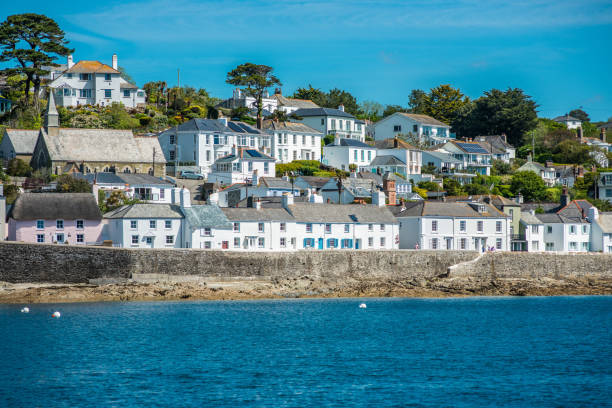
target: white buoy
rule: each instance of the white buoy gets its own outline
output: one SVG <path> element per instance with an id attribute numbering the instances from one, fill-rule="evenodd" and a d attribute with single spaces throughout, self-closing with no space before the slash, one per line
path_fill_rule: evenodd
<path id="1" fill-rule="evenodd" d="M 29 313 L 29 311 L 30 311 L 28 307 L 25 307 L 21 309 L 21 313 Z"/>
<path id="2" fill-rule="evenodd" d="M 53 318 L 60 318 L 61 316 L 60 312 L 59 311 L 55 311 L 52 315 Z"/>
<path id="3" fill-rule="evenodd" d="M 361 303 L 359 306 L 359 308 L 363 308 L 363 309 L 367 308 L 367 305 L 365 303 Z"/>

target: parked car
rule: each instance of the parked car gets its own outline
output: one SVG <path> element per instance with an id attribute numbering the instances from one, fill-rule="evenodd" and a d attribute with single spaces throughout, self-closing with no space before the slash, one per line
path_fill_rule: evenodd
<path id="1" fill-rule="evenodd" d="M 191 171 L 181 171 L 180 174 L 180 178 L 185 179 L 203 180 L 204 178 L 204 176 L 202 174 Z"/>

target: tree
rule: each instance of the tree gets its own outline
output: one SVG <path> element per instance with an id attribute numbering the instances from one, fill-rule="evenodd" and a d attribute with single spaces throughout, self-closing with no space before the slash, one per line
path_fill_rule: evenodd
<path id="1" fill-rule="evenodd" d="M 578 119 L 583 122 L 590 122 L 590 120 L 589 116 L 586 112 L 581 109 L 574 109 L 569 112 L 569 116 L 571 116 Z"/>
<path id="2" fill-rule="evenodd" d="M 359 109 L 362 113 L 363 119 L 367 119 L 374 122 L 378 121 L 383 112 L 384 108 L 380 103 L 373 101 L 364 101 L 360 104 Z"/>
<path id="3" fill-rule="evenodd" d="M 387 105 L 382 115 L 385 117 L 389 116 L 397 112 L 408 112 L 408 109 L 404 108 L 399 105 Z"/>
<path id="4" fill-rule="evenodd" d="M 443 122 L 451 125 L 451 127 L 455 127 L 457 122 L 465 111 L 470 102 L 469 98 L 463 95 L 460 90 L 454 88 L 449 85 L 441 85 L 430 90 L 429 94 L 425 96 L 422 102 L 424 104 L 423 108 L 423 113 Z"/>
<path id="5" fill-rule="evenodd" d="M 594 162 L 593 157 L 589 154 L 593 151 L 593 147 L 581 144 L 580 142 L 574 139 L 575 140 L 564 140 L 557 144 L 553 149 L 552 154 L 553 152 L 552 158 L 554 162 L 558 163 L 581 164 L 590 164 Z"/>
<path id="6" fill-rule="evenodd" d="M 34 86 L 33 94 L 37 103 L 41 85 L 42 77 L 48 73 L 43 67 L 57 65 L 54 61 L 60 56 L 67 56 L 75 50 L 66 47 L 68 41 L 64 39 L 64 33 L 53 19 L 40 14 L 28 13 L 9 16 L 0 26 L 0 47 L 3 51 L 0 55 L 0 62 L 5 62 L 16 60 L 18 66 L 14 68 L 7 68 L 1 71 L 6 75 L 24 74 L 25 78 L 25 101 L 27 106 L 29 100 L 30 86 Z"/>
<path id="7" fill-rule="evenodd" d="M 443 187 L 447 194 L 447 196 L 461 196 L 465 194 L 465 192 L 458 181 L 449 177 L 445 177 L 444 179 L 443 177 Z"/>
<path id="8" fill-rule="evenodd" d="M 516 172 L 512 177 L 510 189 L 514 195 L 521 193 L 525 200 L 526 201 L 540 201 L 545 198 L 546 190 L 546 185 L 539 175 L 531 171 L 523 171 L 519 172 Z"/>
<path id="9" fill-rule="evenodd" d="M 8 163 L 6 173 L 12 176 L 23 177 L 29 177 L 32 171 L 32 169 L 28 163 L 19 158 L 12 158 Z"/>
<path id="10" fill-rule="evenodd" d="M 310 100 L 320 106 L 324 106 L 326 102 L 326 94 L 318 88 L 314 88 L 309 84 L 308 88 L 298 88 L 291 97 L 297 99 Z"/>
<path id="11" fill-rule="evenodd" d="M 327 99 L 326 103 L 321 106 L 325 107 L 337 109 L 341 105 L 343 105 L 345 111 L 353 115 L 357 115 L 361 113 L 356 99 L 353 95 L 346 91 L 335 88 L 329 91 L 327 95 Z"/>
<path id="12" fill-rule="evenodd" d="M 118 66 L 118 70 L 120 73 L 120 77 L 126 81 L 132 84 L 134 83 L 134 82 L 133 78 L 129 74 L 125 68 L 121 66 Z"/>
<path id="13" fill-rule="evenodd" d="M 492 162 L 491 174 L 495 176 L 499 175 L 503 175 L 510 174 L 512 171 L 512 166 L 508 163 L 505 162 L 501 160 L 495 160 L 495 158 Z"/>
<path id="14" fill-rule="evenodd" d="M 250 63 L 246 63 L 240 65 L 232 71 L 228 72 L 226 82 L 229 84 L 246 87 L 243 90 L 246 94 L 256 99 L 257 113 L 257 125 L 258 129 L 262 129 L 263 115 L 262 117 L 263 105 L 263 96 L 266 90 L 270 87 L 277 85 L 281 86 L 282 84 L 278 78 L 272 74 L 273 68 L 265 65 L 258 65 Z"/>
<path id="15" fill-rule="evenodd" d="M 410 109 L 410 113 L 421 114 L 425 113 L 427 94 L 425 91 L 419 89 L 415 89 L 410 92 L 408 105 Z"/>
<path id="16" fill-rule="evenodd" d="M 69 174 L 61 174 L 56 180 L 57 184 L 56 191 L 60 193 L 91 193 L 92 189 L 91 185 L 84 179 L 77 179 Z"/>
<path id="17" fill-rule="evenodd" d="M 141 203 L 141 201 L 137 199 L 128 197 L 124 192 L 120 190 L 116 190 L 112 191 L 108 197 L 104 200 L 105 194 L 101 189 L 98 193 L 99 199 L 98 201 L 101 212 L 104 213 L 114 210 L 125 205 L 129 205 Z"/>
<path id="18" fill-rule="evenodd" d="M 506 134 L 509 143 L 515 146 L 520 146 L 524 134 L 538 126 L 536 109 L 538 105 L 519 88 L 513 89 L 509 88 L 505 91 L 494 89 L 488 91 L 474 102 L 474 107 L 469 116 L 469 122 L 465 129 L 465 136 L 492 135 Z"/>

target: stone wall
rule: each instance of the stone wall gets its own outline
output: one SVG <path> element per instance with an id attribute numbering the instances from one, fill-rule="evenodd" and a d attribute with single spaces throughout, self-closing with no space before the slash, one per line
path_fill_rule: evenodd
<path id="1" fill-rule="evenodd" d="M 485 254 L 472 261 L 457 265 L 450 268 L 449 277 L 467 277 L 513 279 L 537 279 L 544 278 L 561 279 L 568 278 L 572 279 L 588 277 L 612 279 L 612 254 L 592 253 L 559 254 L 549 253 L 505 252 L 498 252 Z"/>
<path id="2" fill-rule="evenodd" d="M 133 273 L 185 275 L 196 275 L 206 277 L 295 277 L 306 275 L 331 279 L 340 279 L 348 277 L 366 277 L 392 279 L 406 277 L 414 279 L 425 279 L 447 274 L 449 266 L 476 258 L 477 252 L 455 251 L 412 251 L 408 250 L 386 251 L 309 251 L 265 253 L 210 251 L 187 249 L 129 249 L 42 244 L 28 244 L 9 242 L 0 242 L 0 281 L 13 282 L 42 282 L 71 283 L 88 282 L 92 279 L 113 278 L 130 278 Z"/>

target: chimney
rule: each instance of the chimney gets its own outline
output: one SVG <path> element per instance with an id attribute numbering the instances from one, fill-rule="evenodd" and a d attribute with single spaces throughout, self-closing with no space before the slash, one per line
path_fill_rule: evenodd
<path id="1" fill-rule="evenodd" d="M 219 196 L 218 192 L 216 192 L 211 194 L 210 194 L 208 198 L 208 204 L 213 205 L 218 205 L 219 200 Z"/>
<path id="2" fill-rule="evenodd" d="M 553 167 L 553 162 L 549 160 L 548 159 L 545 163 L 545 165 L 548 169 L 549 168 Z"/>
<path id="3" fill-rule="evenodd" d="M 282 207 L 288 210 L 288 206 L 290 206 L 294 204 L 294 198 L 292 194 L 288 193 L 283 193 L 282 198 Z"/>
<path id="4" fill-rule="evenodd" d="M 191 206 L 190 195 L 190 191 L 184 187 L 180 190 L 180 206 L 183 208 L 190 208 Z"/>
<path id="5" fill-rule="evenodd" d="M 342 111 L 343 113 L 345 110 L 345 108 L 343 104 L 342 104 L 338 106 L 338 110 Z"/>
<path id="6" fill-rule="evenodd" d="M 73 67 L 74 65 L 73 58 L 72 54 L 71 54 L 67 56 L 67 68 L 69 69 Z"/>
<path id="7" fill-rule="evenodd" d="M 507 135 L 504 133 L 501 134 L 501 135 L 505 143 L 507 143 Z"/>
<path id="8" fill-rule="evenodd" d="M 606 130 L 603 126 L 600 131 L 600 138 L 602 142 L 606 142 Z"/>
<path id="9" fill-rule="evenodd" d="M 112 67 L 114 70 L 118 70 L 118 58 L 116 52 L 112 57 Z"/>
<path id="10" fill-rule="evenodd" d="M 254 208 L 257 210 L 261 210 L 261 202 L 259 198 L 257 198 L 254 203 Z"/>
<path id="11" fill-rule="evenodd" d="M 376 188 L 372 188 L 372 204 L 373 204 L 379 207 L 383 207 L 386 205 L 385 200 L 385 196 L 384 192 L 381 191 Z"/>
<path id="12" fill-rule="evenodd" d="M 565 207 L 569 204 L 570 200 L 570 198 L 567 187 L 564 187 L 561 194 L 560 203 L 561 207 Z"/>
<path id="13" fill-rule="evenodd" d="M 47 110 L 45 114 L 45 124 L 44 122 L 45 129 L 48 135 L 53 136 L 57 136 L 59 133 L 59 116 L 58 112 L 56 108 L 54 96 L 54 91 L 51 87 L 49 90 L 49 96 Z"/>
<path id="14" fill-rule="evenodd" d="M 395 180 L 388 171 L 383 178 L 383 190 L 388 199 L 389 205 L 397 205 L 396 186 L 396 182 Z"/>
<path id="15" fill-rule="evenodd" d="M 593 206 L 588 209 L 587 217 L 587 221 L 591 223 L 595 222 L 599 216 L 598 210 L 597 207 Z"/>

